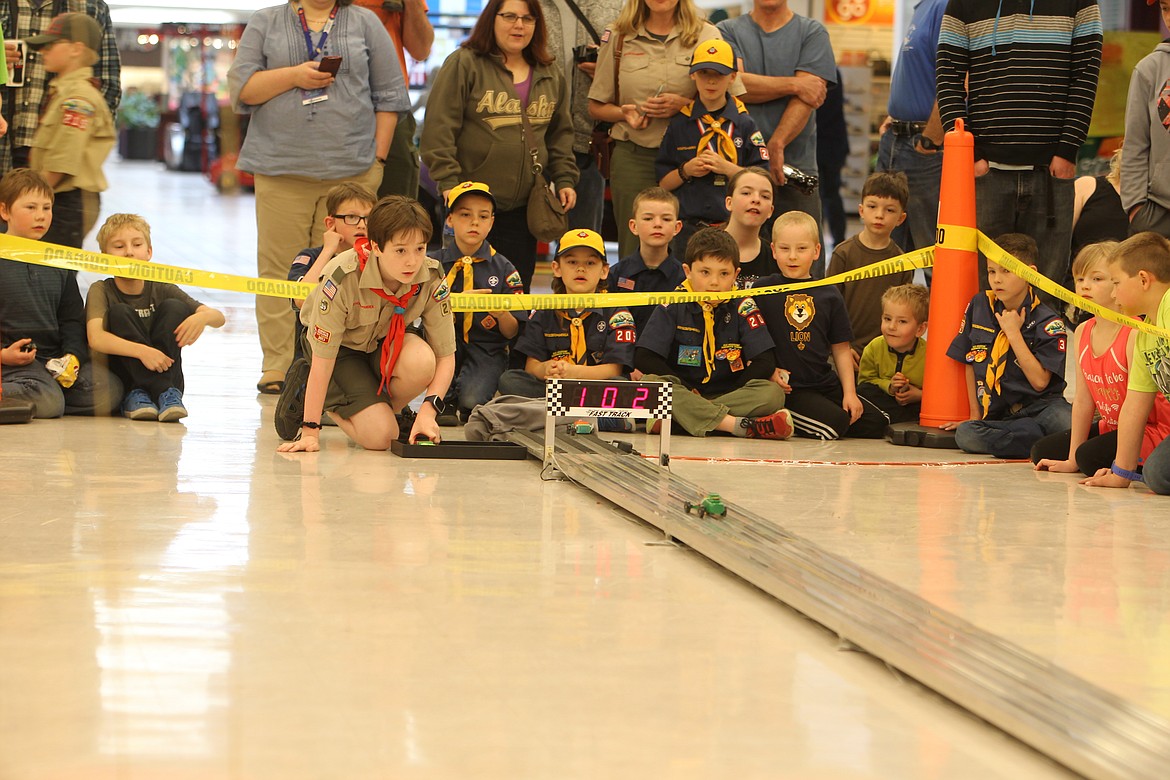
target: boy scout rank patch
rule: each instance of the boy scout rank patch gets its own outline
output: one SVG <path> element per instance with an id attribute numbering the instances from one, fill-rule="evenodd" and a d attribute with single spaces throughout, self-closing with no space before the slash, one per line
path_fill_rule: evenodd
<path id="1" fill-rule="evenodd" d="M 65 101 L 62 106 L 63 110 L 62 125 L 72 127 L 83 131 L 87 129 L 95 112 L 94 105 L 82 99 L 74 98 Z"/>
<path id="2" fill-rule="evenodd" d="M 330 331 L 324 329 L 319 326 L 314 326 L 313 334 L 313 338 L 319 342 L 327 345 L 330 341 L 331 335 Z"/>
<path id="3" fill-rule="evenodd" d="M 678 365 L 696 367 L 701 364 L 701 346 L 680 345 L 678 349 L 677 361 Z"/>
<path id="4" fill-rule="evenodd" d="M 634 327 L 635 323 L 634 319 L 628 311 L 623 309 L 618 311 L 610 318 L 609 323 L 611 328 L 616 329 L 630 327 Z"/>

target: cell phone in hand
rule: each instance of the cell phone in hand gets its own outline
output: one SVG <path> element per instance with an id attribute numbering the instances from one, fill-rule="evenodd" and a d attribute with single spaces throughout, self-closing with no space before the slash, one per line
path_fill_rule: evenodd
<path id="1" fill-rule="evenodd" d="M 342 60 L 342 56 L 324 56 L 319 63 L 319 72 L 328 73 L 332 75 L 336 75 L 340 67 Z"/>

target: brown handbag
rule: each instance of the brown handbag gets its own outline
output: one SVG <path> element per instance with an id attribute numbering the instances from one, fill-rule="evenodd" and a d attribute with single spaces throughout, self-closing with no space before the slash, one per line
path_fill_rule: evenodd
<path id="1" fill-rule="evenodd" d="M 534 182 L 528 198 L 526 217 L 530 233 L 540 242 L 552 242 L 560 239 L 568 229 L 568 216 L 552 186 L 543 174 L 543 166 L 539 163 L 537 150 L 526 108 L 521 106 L 522 128 L 526 147 L 531 159 Z"/>

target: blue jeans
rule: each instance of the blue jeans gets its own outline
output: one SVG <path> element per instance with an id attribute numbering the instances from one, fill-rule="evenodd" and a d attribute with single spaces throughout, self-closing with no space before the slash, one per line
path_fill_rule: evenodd
<path id="1" fill-rule="evenodd" d="M 987 453 L 999 458 L 1010 459 L 1025 459 L 1029 457 L 1032 446 L 1044 436 L 1070 429 L 1072 407 L 1062 396 L 1034 401 L 1012 417 L 1000 420 L 972 420 L 961 423 L 955 431 L 956 444 L 967 453 Z"/>
<path id="2" fill-rule="evenodd" d="M 1145 483 L 1153 492 L 1162 495 L 1170 495 L 1170 439 L 1164 439 L 1145 460 L 1142 470 Z"/>
<path id="3" fill-rule="evenodd" d="M 461 365 L 455 380 L 458 411 L 465 416 L 477 406 L 487 402 L 494 396 L 501 376 L 507 368 L 508 353 L 503 345 L 494 345 L 492 352 L 476 342 L 465 343 L 461 342 L 459 346 Z"/>
<path id="4" fill-rule="evenodd" d="M 888 130 L 880 137 L 877 167 L 879 171 L 900 171 L 906 175 L 909 185 L 910 198 L 907 207 L 907 220 L 893 232 L 892 239 L 906 252 L 935 245 L 943 156 L 942 152 L 922 154 L 915 150 L 914 143 L 917 139 L 913 136 L 898 136 Z M 931 270 L 927 268 L 926 275 L 929 282 Z"/>
<path id="5" fill-rule="evenodd" d="M 64 414 L 77 415 L 110 415 L 119 408 L 122 399 L 123 389 L 121 381 L 106 368 L 89 361 L 82 365 L 77 379 L 69 389 L 63 389 L 39 359 L 25 366 L 6 366 L 3 371 L 2 393 L 5 398 L 34 404 L 36 418 L 57 418 Z"/>
<path id="6" fill-rule="evenodd" d="M 1039 253 L 1037 264 L 1039 272 L 1059 285 L 1064 285 L 1069 274 L 1074 190 L 1074 180 L 1053 178 L 1046 169 L 1018 171 L 989 170 L 985 175 L 976 178 L 976 211 L 978 228 L 993 240 L 1003 233 L 1022 233 L 1030 236 L 1037 242 Z M 1054 297 L 1041 292 L 1041 299 L 1058 311 L 1061 306 Z M 986 289 L 986 273 L 981 275 L 980 284 Z M 980 269 L 985 270 L 985 261 L 981 256 Z"/>

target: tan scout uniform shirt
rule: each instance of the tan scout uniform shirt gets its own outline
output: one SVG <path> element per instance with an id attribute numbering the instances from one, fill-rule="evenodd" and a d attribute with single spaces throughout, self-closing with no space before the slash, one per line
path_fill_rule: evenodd
<path id="1" fill-rule="evenodd" d="M 314 356 L 335 359 L 341 346 L 363 352 L 372 352 L 386 335 L 395 307 L 372 290 L 378 289 L 399 297 L 385 286 L 377 262 L 372 255 L 364 270 L 359 270 L 359 260 L 354 250 L 347 250 L 329 262 L 322 273 L 323 282 L 308 296 L 301 310 L 301 320 L 306 327 L 308 339 Z M 422 287 L 410 301 L 403 316 L 407 324 L 422 316 L 426 339 L 438 358 L 453 354 L 456 348 L 453 315 L 441 265 L 437 260 L 427 258 L 414 281 Z"/>
<path id="2" fill-rule="evenodd" d="M 689 72 L 693 51 L 700 41 L 724 38 L 713 24 L 704 23 L 698 38 L 691 46 L 684 46 L 677 27 L 670 32 L 665 42 L 661 42 L 646 31 L 644 26 L 638 28 L 634 36 L 627 36 L 623 43 L 618 85 L 620 96 L 613 96 L 614 49 L 619 35 L 608 27 L 603 35 L 594 78 L 588 96 L 590 100 L 619 105 L 640 103 L 654 96 L 661 85 L 663 93 L 675 93 L 691 99 L 696 98 L 697 90 Z M 611 136 L 617 140 L 627 140 L 648 148 L 658 148 L 670 122 L 670 118 L 651 118 L 646 127 L 635 130 L 623 121 L 613 125 Z M 737 76 L 729 91 L 735 96 L 743 94 L 745 89 Z"/>
<path id="3" fill-rule="evenodd" d="M 78 189 L 89 192 L 101 192 L 107 189 L 107 181 L 101 168 L 114 145 L 116 136 L 112 115 L 101 93 L 91 83 L 93 68 L 84 67 L 67 74 L 57 76 L 49 85 L 49 102 L 31 144 L 30 165 L 34 170 L 59 172 L 67 175 L 54 189 L 55 193 Z"/>

